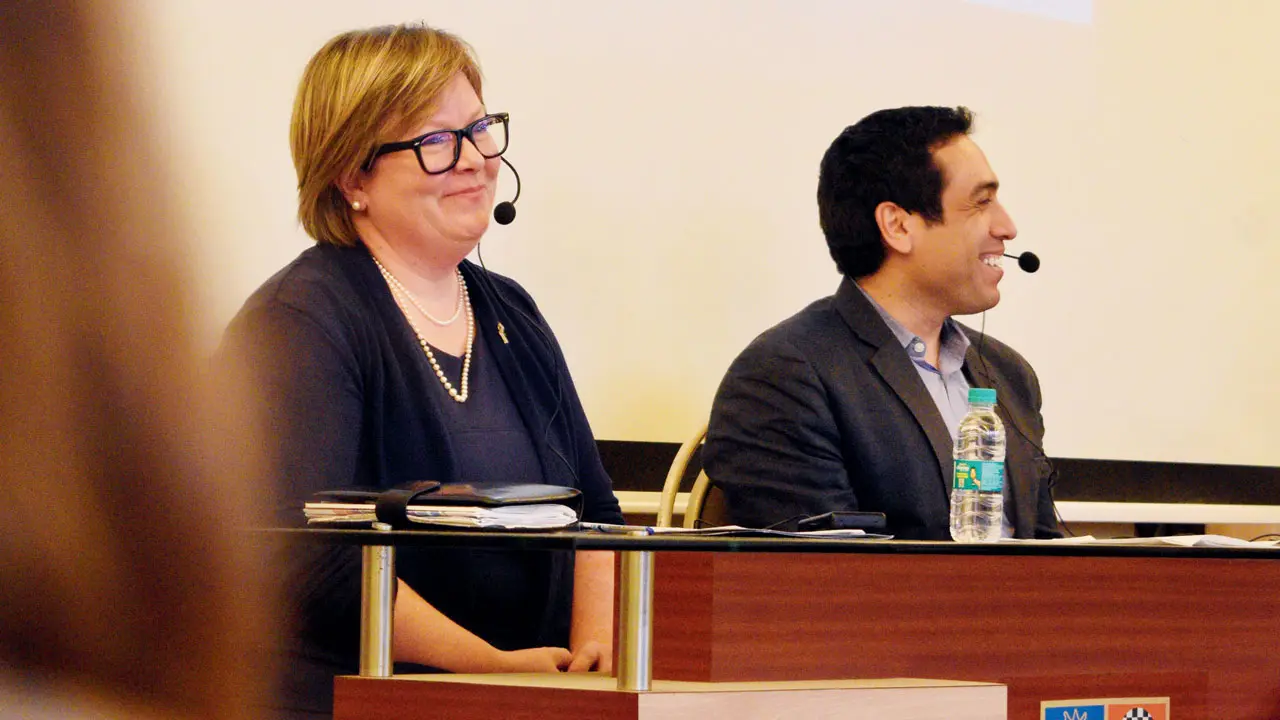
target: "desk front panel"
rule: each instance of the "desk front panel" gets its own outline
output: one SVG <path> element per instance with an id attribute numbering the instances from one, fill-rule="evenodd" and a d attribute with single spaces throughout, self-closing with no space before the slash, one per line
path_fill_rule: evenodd
<path id="1" fill-rule="evenodd" d="M 1011 719 L 1038 718 L 1042 699 L 1171 696 L 1173 716 L 1181 720 L 1274 720 L 1280 717 L 1280 560 L 1250 559 L 830 554 L 661 553 L 657 556 L 654 616 L 654 678 L 717 681 L 893 677 L 928 677 L 1008 683 Z"/>

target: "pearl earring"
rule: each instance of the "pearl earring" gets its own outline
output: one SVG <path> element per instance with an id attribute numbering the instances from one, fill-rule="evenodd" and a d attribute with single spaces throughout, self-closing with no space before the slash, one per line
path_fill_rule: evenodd
<path id="1" fill-rule="evenodd" d="M 351 205 L 352 209 L 356 211 L 360 211 L 363 207 L 362 203 L 357 200 L 356 201 L 352 201 Z"/>

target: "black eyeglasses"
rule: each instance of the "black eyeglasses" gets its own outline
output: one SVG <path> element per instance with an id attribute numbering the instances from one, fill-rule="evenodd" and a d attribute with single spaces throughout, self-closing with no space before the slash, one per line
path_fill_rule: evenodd
<path id="1" fill-rule="evenodd" d="M 412 148 L 423 171 L 428 174 L 441 174 L 454 168 L 460 157 L 463 138 L 467 138 L 485 159 L 501 156 L 507 148 L 509 137 L 509 113 L 494 113 L 485 116 L 460 129 L 433 131 L 408 140 L 383 144 L 375 149 L 363 166 L 363 171 L 370 172 L 377 158 L 386 154 Z"/>

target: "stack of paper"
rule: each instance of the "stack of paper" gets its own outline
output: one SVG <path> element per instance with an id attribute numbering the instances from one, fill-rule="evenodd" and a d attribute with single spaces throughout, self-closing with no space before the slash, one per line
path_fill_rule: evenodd
<path id="1" fill-rule="evenodd" d="M 581 530 L 607 533 L 641 535 L 758 537 L 829 538 L 846 538 L 891 539 L 891 535 L 871 534 L 859 529 L 837 529 L 810 531 L 788 531 L 750 528 L 734 525 L 695 528 L 619 525 L 613 524 L 582 522 Z"/>
<path id="2" fill-rule="evenodd" d="M 1044 540 L 1014 539 L 1010 538 L 1002 539 L 1002 543 L 1039 544 L 1123 545 L 1128 546 L 1167 546 L 1225 548 L 1274 548 L 1280 545 L 1280 540 L 1256 540 L 1252 541 L 1219 535 L 1181 535 L 1138 538 L 1096 538 L 1092 536 L 1083 536 Z"/>
<path id="3" fill-rule="evenodd" d="M 406 514 L 410 522 L 417 524 L 463 528 L 506 529 L 557 529 L 573 525 L 578 519 L 573 509 L 561 504 L 531 504 L 497 507 L 487 507 L 456 505 L 409 505 Z M 364 503 L 307 502 L 303 508 L 309 525 L 366 525 L 376 520 L 375 505 Z"/>

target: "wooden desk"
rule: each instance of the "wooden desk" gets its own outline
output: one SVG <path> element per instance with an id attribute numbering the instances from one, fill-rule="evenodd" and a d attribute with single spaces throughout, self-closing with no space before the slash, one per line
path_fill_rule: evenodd
<path id="1" fill-rule="evenodd" d="M 577 533 L 501 533 L 341 530 L 270 530 L 274 539 L 353 544 L 389 550 L 398 545 L 563 550 L 618 550 L 623 554 L 622 607 L 615 692 L 652 691 L 649 680 L 712 683 L 855 678 L 934 677 L 1009 685 L 1009 718 L 1037 719 L 1040 701 L 1106 697 L 1170 697 L 1177 720 L 1275 720 L 1280 714 L 1280 550 L 1015 544 L 984 545 L 864 540 L 626 536 Z M 366 636 L 379 636 L 377 651 L 389 654 L 391 625 L 366 622 Z M 369 582 L 370 594 L 389 612 L 385 583 Z M 366 558 L 366 580 L 386 574 Z"/>
<path id="2" fill-rule="evenodd" d="M 1274 720 L 1280 717 L 1280 561 L 1179 557 L 983 555 L 662 553 L 655 568 L 653 677 L 711 682 L 846 677 L 912 676 L 994 681 L 1009 687 L 1009 719 L 1038 719 L 1040 701 L 1071 698 L 1170 696 L 1172 715 L 1180 720 Z"/>
<path id="3" fill-rule="evenodd" d="M 998 684 L 906 679 L 726 683 L 655 681 L 651 690 L 639 693 L 618 690 L 613 679 L 595 674 L 544 674 L 540 675 L 422 675 L 385 678 L 339 677 L 335 689 L 335 720 L 543 720 L 548 718 L 642 720 L 773 720 L 777 718 L 839 718 L 846 720 L 999 720 L 1005 719 L 1006 689 Z"/>

